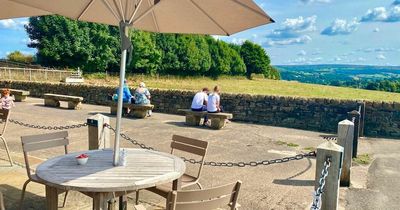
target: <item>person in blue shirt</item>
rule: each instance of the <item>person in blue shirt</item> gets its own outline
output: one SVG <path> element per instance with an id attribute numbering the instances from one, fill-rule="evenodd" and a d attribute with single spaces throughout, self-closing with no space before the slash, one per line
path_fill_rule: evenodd
<path id="1" fill-rule="evenodd" d="M 134 103 L 133 97 L 131 93 L 128 85 L 126 80 L 124 80 L 123 93 L 122 98 L 123 96 L 123 103 Z M 113 99 L 114 101 L 118 101 L 118 96 L 119 88 L 116 89 L 116 94 L 113 95 Z"/>

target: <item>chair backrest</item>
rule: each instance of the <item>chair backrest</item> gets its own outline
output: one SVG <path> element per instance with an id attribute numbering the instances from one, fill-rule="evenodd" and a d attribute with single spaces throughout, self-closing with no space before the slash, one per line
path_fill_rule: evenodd
<path id="1" fill-rule="evenodd" d="M 69 153 L 68 152 L 68 146 L 69 142 L 68 137 L 68 132 L 66 131 L 61 131 L 59 132 L 49 133 L 45 134 L 33 135 L 25 136 L 21 136 L 21 139 L 22 145 L 25 161 L 28 177 L 31 178 L 31 173 L 28 155 L 28 152 L 36 151 L 55 147 L 64 146 L 65 154 Z"/>
<path id="2" fill-rule="evenodd" d="M 3 195 L 0 191 L 0 210 L 5 210 L 5 206 L 3 196 Z"/>
<path id="3" fill-rule="evenodd" d="M 168 196 L 167 205 L 167 210 L 188 210 L 186 209 L 195 210 L 209 210 L 216 209 L 228 205 L 231 210 L 235 210 L 237 207 L 237 202 L 242 181 L 237 181 L 237 182 L 209 189 L 201 190 L 196 190 L 174 191 L 170 192 Z"/>
<path id="4" fill-rule="evenodd" d="M 171 154 L 173 154 L 175 150 L 177 150 L 185 152 L 196 155 L 201 157 L 201 163 L 198 170 L 196 177 L 198 179 L 200 178 L 203 167 L 206 154 L 207 154 L 208 142 L 206 141 L 199 140 L 186 137 L 177 135 L 173 135 L 172 137 L 171 148 Z"/>
<path id="5" fill-rule="evenodd" d="M 8 121 L 10 114 L 10 110 L 6 109 L 0 109 L 0 124 L 1 122 L 0 127 L 1 125 L 0 130 L 0 136 L 2 136 L 5 132 L 8 122 Z"/>

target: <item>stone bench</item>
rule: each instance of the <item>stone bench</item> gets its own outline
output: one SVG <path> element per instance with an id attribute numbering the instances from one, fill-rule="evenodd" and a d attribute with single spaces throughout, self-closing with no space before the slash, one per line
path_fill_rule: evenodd
<path id="1" fill-rule="evenodd" d="M 29 91 L 21 90 L 13 89 L 9 89 L 11 93 L 12 97 L 13 95 L 16 102 L 20 102 L 25 101 L 27 96 L 31 94 L 30 93 Z M 2 91 L 4 89 L 3 87 Z"/>
<path id="2" fill-rule="evenodd" d="M 128 117 L 129 116 L 137 118 L 144 118 L 146 117 L 149 110 L 153 110 L 154 106 L 155 105 L 147 104 L 136 104 L 124 103 L 123 106 L 124 113 L 128 114 Z M 114 102 L 114 101 L 110 103 L 110 112 L 112 115 L 116 115 L 117 113 L 117 102 Z M 130 109 L 130 110 L 129 114 L 126 109 Z"/>
<path id="3" fill-rule="evenodd" d="M 44 94 L 43 99 L 44 97 L 44 104 L 45 106 L 56 107 L 60 107 L 60 102 L 58 101 L 64 101 L 68 102 L 68 109 L 81 109 L 82 101 L 83 101 L 83 97 L 73 96 L 66 95 L 50 94 Z"/>
<path id="4" fill-rule="evenodd" d="M 199 126 L 202 118 L 206 116 L 207 116 L 209 120 L 211 123 L 211 128 L 218 130 L 223 128 L 226 124 L 226 119 L 232 119 L 233 115 L 229 113 L 209 113 L 205 111 L 202 112 L 198 111 L 193 111 L 189 109 L 181 109 L 177 111 L 185 114 L 186 118 L 186 124 L 192 126 Z"/>

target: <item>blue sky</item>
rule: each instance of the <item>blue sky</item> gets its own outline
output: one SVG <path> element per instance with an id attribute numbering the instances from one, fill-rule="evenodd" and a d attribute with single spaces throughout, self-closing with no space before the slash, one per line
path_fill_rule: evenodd
<path id="1" fill-rule="evenodd" d="M 220 39 L 231 42 L 238 43 L 249 40 L 259 43 L 264 47 L 270 56 L 273 64 L 358 64 L 381 65 L 400 65 L 400 0 L 255 0 L 276 22 L 276 23 L 245 31 L 229 37 L 219 37 Z M 27 47 L 28 38 L 23 26 L 27 21 L 26 19 L 0 20 L 0 57 L 4 57 L 11 51 L 18 50 L 32 54 L 36 51 Z"/>

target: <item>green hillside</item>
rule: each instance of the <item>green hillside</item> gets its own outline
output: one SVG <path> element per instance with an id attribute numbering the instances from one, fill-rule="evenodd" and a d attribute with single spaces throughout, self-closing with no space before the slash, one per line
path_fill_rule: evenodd
<path id="1" fill-rule="evenodd" d="M 400 102 L 400 94 L 378 91 L 374 91 L 350 88 L 319 85 L 302 83 L 290 81 L 269 80 L 265 79 L 248 80 L 241 77 L 237 77 L 221 78 L 217 80 L 213 80 L 205 77 L 189 78 L 165 77 L 129 76 L 128 80 L 130 87 L 136 86 L 139 81 L 144 81 L 148 87 L 152 88 L 169 89 L 194 90 L 199 90 L 203 87 L 207 87 L 211 88 L 216 85 L 220 85 L 223 92 L 236 93 L 289 96 L 313 98 L 351 99 L 357 99 L 379 101 L 393 101 Z M 97 76 L 91 75 L 93 76 L 86 76 L 86 82 L 93 84 L 108 84 L 118 86 L 118 77 L 106 77 L 100 78 Z"/>

